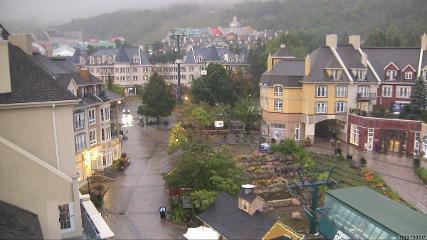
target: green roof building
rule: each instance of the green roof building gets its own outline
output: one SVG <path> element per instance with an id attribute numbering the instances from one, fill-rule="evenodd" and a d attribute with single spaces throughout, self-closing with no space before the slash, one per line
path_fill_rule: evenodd
<path id="1" fill-rule="evenodd" d="M 392 200 L 366 187 L 353 187 L 334 190 L 331 190 L 326 193 L 324 206 L 322 210 L 322 216 L 320 220 L 320 232 L 328 239 L 401 239 L 406 236 L 410 239 L 425 239 L 427 236 L 427 215 L 422 214 Z"/>

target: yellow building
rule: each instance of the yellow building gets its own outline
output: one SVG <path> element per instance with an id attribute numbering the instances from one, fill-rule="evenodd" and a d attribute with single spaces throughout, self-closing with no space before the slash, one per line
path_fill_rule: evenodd
<path id="1" fill-rule="evenodd" d="M 344 123 L 347 122 L 347 114 L 350 108 L 360 108 L 371 109 L 376 100 L 370 96 L 375 93 L 378 80 L 371 68 L 366 56 L 360 49 L 360 36 L 350 36 L 348 45 L 337 45 L 337 36 L 334 34 L 326 36 L 326 45 L 315 50 L 303 59 L 294 58 L 282 46 L 276 53 L 268 58 L 267 71 L 262 75 L 260 83 L 260 104 L 263 121 L 262 128 L 262 134 L 270 139 L 281 140 L 287 138 L 299 141 L 307 138 L 314 139 L 318 123 L 333 119 Z M 340 137 L 345 140 L 346 127 L 345 123 Z"/>

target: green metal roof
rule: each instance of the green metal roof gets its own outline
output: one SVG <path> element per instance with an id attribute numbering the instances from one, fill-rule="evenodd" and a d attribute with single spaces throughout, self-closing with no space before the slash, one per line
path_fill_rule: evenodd
<path id="1" fill-rule="evenodd" d="M 330 190 L 326 193 L 357 211 L 380 224 L 399 235 L 427 235 L 427 215 L 424 215 L 392 200 L 366 187 L 357 187 L 345 188 L 333 190 Z"/>

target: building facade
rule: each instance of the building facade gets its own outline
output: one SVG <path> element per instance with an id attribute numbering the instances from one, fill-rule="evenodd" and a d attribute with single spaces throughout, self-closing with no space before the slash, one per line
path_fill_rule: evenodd
<path id="1" fill-rule="evenodd" d="M 260 87 L 260 99 L 261 113 L 263 118 L 262 133 L 272 139 L 280 140 L 286 138 L 301 140 L 307 139 L 314 140 L 315 136 L 322 134 L 326 122 L 333 121 L 343 126 L 337 137 L 363 149 L 385 152 L 389 151 L 410 154 L 419 152 L 415 141 L 417 133 L 421 134 L 421 122 L 413 121 L 409 124 L 403 120 L 387 120 L 369 119 L 369 113 L 383 109 L 390 112 L 399 112 L 404 105 L 410 103 L 411 89 L 418 76 L 427 81 L 426 62 L 427 35 L 422 35 L 421 48 L 361 48 L 360 36 L 356 35 L 350 36 L 347 45 L 337 44 L 337 35 L 326 35 L 326 45 L 318 48 L 302 59 L 296 59 L 288 52 L 284 46 L 268 58 L 268 70 L 261 76 Z M 349 113 L 363 113 L 358 115 Z"/>

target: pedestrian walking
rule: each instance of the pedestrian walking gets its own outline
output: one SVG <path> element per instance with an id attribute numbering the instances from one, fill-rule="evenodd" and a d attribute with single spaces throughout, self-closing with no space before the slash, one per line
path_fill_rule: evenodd
<path id="1" fill-rule="evenodd" d="M 166 207 L 160 207 L 159 209 L 160 217 L 161 219 L 165 219 L 166 217 L 166 211 L 167 211 Z"/>

